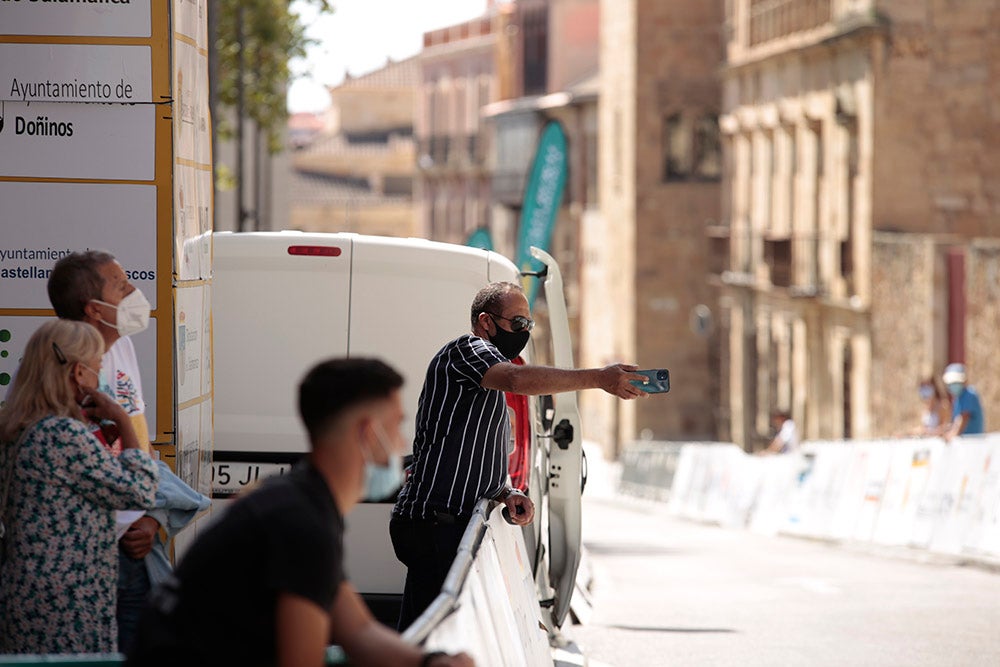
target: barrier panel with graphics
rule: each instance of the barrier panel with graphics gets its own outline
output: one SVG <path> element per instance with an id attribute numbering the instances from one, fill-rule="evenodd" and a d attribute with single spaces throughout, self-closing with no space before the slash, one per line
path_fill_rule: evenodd
<path id="1" fill-rule="evenodd" d="M 767 457 L 750 456 L 731 444 L 686 444 L 681 447 L 668 504 L 669 511 L 678 516 L 749 529 L 764 534 L 785 534 L 813 538 L 918 548 L 937 553 L 1000 559 L 1000 434 L 959 438 L 948 445 L 940 439 L 912 439 L 807 443 L 799 454 Z"/>
<path id="2" fill-rule="evenodd" d="M 481 500 L 477 506 L 440 595 L 404 634 L 404 638 L 434 650 L 453 652 L 466 651 L 478 667 L 552 664 L 552 655 L 539 607 L 534 580 L 521 528 L 506 524 L 495 501 Z"/>

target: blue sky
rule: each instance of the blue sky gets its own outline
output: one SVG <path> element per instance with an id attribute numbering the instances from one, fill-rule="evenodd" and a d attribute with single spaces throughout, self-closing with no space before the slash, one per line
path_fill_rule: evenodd
<path id="1" fill-rule="evenodd" d="M 467 20 L 485 12 L 486 0 L 332 0 L 336 11 L 331 15 L 320 16 L 308 6 L 296 2 L 292 7 L 299 11 L 308 27 L 307 34 L 320 42 L 312 48 L 305 60 L 292 61 L 292 70 L 297 76 L 289 88 L 288 107 L 291 112 L 322 110 L 330 103 L 324 86 L 339 84 L 347 71 L 356 76 L 385 65 L 387 56 L 399 61 L 420 51 L 424 32 Z"/>

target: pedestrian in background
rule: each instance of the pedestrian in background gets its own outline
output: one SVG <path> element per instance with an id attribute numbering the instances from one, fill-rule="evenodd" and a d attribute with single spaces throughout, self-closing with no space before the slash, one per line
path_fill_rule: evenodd
<path id="1" fill-rule="evenodd" d="M 942 434 L 946 441 L 950 441 L 956 437 L 966 435 L 981 434 L 985 432 L 985 425 L 983 412 L 978 392 L 968 384 L 967 372 L 964 364 L 958 363 L 948 364 L 943 374 L 942 379 L 953 400 L 951 422 L 943 430 Z"/>
<path id="2" fill-rule="evenodd" d="M 142 451 L 130 418 L 116 402 L 97 388 L 104 343 L 98 331 L 86 323 L 55 320 L 44 323 L 31 337 L 0 416 L 0 507 L 4 528 L 4 556 L 0 571 L 0 651 L 12 653 L 107 653 L 116 651 L 115 594 L 118 570 L 114 510 L 149 508 L 153 504 L 157 478 L 154 462 Z M 86 421 L 107 419 L 116 425 L 123 452 L 116 457 L 94 436 Z"/>
<path id="3" fill-rule="evenodd" d="M 799 436 L 797 427 L 790 413 L 784 410 L 776 410 L 771 414 L 772 426 L 776 430 L 776 434 L 766 449 L 758 453 L 761 455 L 784 454 L 796 452 L 799 446 Z"/>
<path id="4" fill-rule="evenodd" d="M 923 437 L 941 435 L 942 429 L 947 427 L 951 422 L 952 409 L 951 402 L 948 396 L 942 389 L 937 379 L 932 376 L 921 380 L 918 387 L 918 395 L 922 405 L 919 424 L 912 429 L 907 435 Z"/>

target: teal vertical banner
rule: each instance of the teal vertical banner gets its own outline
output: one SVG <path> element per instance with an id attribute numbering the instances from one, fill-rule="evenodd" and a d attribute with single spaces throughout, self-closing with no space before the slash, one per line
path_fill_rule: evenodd
<path id="1" fill-rule="evenodd" d="M 515 262 L 520 271 L 540 271 L 544 265 L 530 256 L 530 247 L 535 246 L 549 252 L 552 236 L 567 177 L 568 155 L 566 135 L 560 123 L 552 121 L 546 125 L 541 134 L 528 181 L 526 185 L 520 221 L 518 247 Z M 522 280 L 530 307 L 533 305 L 540 281 L 532 276 Z"/>
<path id="2" fill-rule="evenodd" d="M 470 234 L 465 244 L 467 246 L 492 251 L 494 248 L 489 230 L 485 228 L 478 228 Z"/>

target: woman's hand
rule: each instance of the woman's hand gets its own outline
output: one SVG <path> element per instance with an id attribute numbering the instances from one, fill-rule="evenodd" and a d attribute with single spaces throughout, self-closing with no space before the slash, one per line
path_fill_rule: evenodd
<path id="1" fill-rule="evenodd" d="M 126 412 L 114 399 L 97 389 L 83 388 L 87 395 L 84 401 L 90 404 L 83 406 L 83 411 L 88 418 L 96 420 L 111 420 L 117 425 L 123 449 L 142 449 L 130 417 Z"/>
<path id="2" fill-rule="evenodd" d="M 123 421 L 128 421 L 129 417 L 123 408 L 112 398 L 105 393 L 96 388 L 82 387 L 86 394 L 82 408 L 85 415 L 94 420 L 107 420 L 115 422 L 120 428 Z"/>

